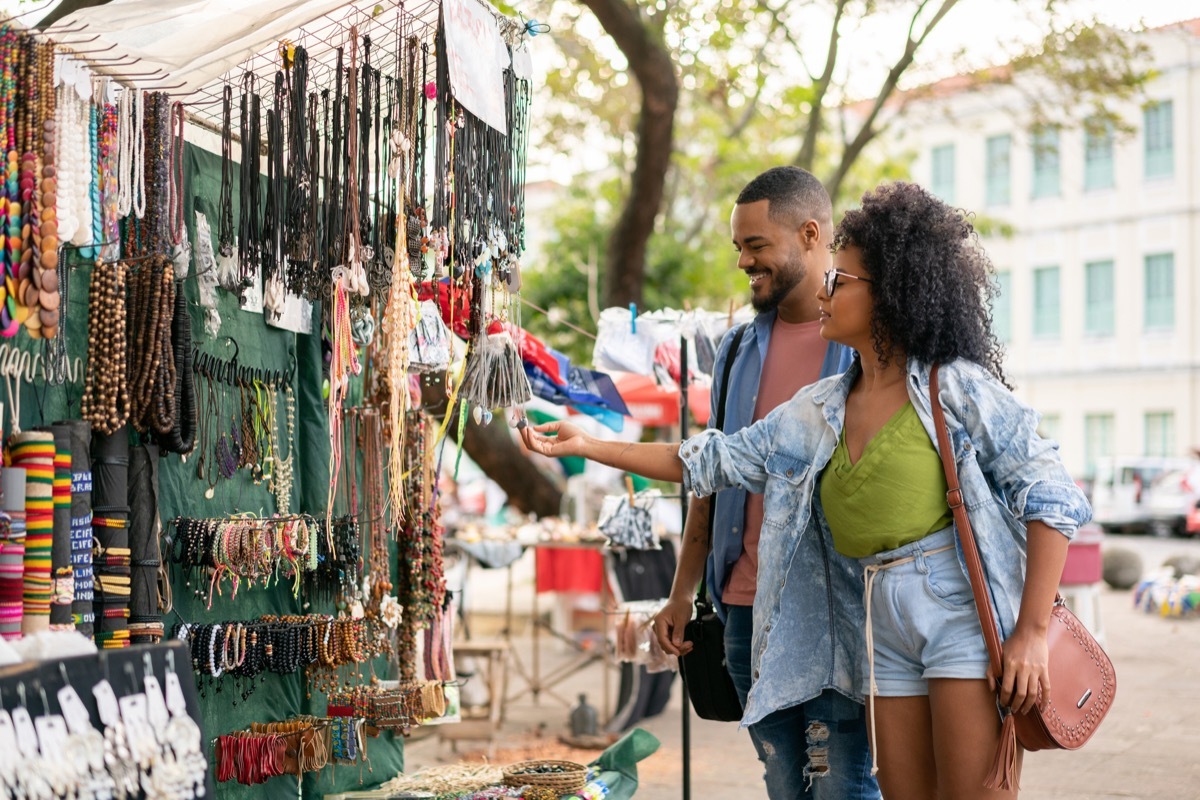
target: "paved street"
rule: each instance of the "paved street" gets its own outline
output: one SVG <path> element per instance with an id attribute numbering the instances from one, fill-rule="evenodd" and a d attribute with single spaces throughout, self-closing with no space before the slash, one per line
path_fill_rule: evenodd
<path id="1" fill-rule="evenodd" d="M 1200 625 L 1200 620 L 1182 621 L 1148 616 L 1132 607 L 1132 592 L 1106 590 L 1101 598 L 1107 649 L 1118 671 L 1118 696 L 1110 715 L 1094 739 L 1081 751 L 1028 753 L 1020 796 L 1033 800 L 1103 800 L 1107 798 L 1200 798 Z M 758 764 L 747 736 L 731 723 L 715 723 L 692 719 L 692 797 L 701 800 L 765 798 Z M 661 750 L 641 764 L 640 800 L 680 800 L 682 753 L 680 725 L 679 686 L 666 713 L 642 724 L 662 740 Z M 562 729 L 568 709 L 545 700 L 539 708 L 527 703 L 511 705 L 504 738 L 508 742 L 527 741 L 521 734 L 544 722 L 550 735 Z M 1127 547 L 1141 554 L 1147 572 L 1173 554 L 1186 553 L 1200 558 L 1200 541 L 1108 535 L 1105 547 Z M 412 743 L 406 752 L 409 770 L 454 758 L 448 747 L 430 739 Z M 591 667 L 562 688 L 567 698 L 584 689 L 596 697 L 600 670 Z"/>

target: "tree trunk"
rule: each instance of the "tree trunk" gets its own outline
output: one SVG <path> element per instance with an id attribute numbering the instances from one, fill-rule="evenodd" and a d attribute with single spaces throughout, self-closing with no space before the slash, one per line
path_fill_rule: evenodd
<path id="1" fill-rule="evenodd" d="M 507 493 L 509 505 L 524 513 L 533 513 L 540 517 L 557 516 L 560 510 L 562 493 L 525 453 L 513 439 L 506 422 L 498 414 L 489 425 L 478 425 L 468 420 L 463 443 L 465 451 L 478 466 Z M 444 416 L 447 402 L 443 382 L 426 383 L 422 381 L 423 401 L 427 409 L 437 417 Z M 458 417 L 456 413 L 448 427 L 446 435 L 456 441 L 458 436 Z"/>
<path id="2" fill-rule="evenodd" d="M 581 0 L 594 14 L 625 56 L 641 90 L 642 102 L 636 133 L 637 153 L 628 198 L 610 238 L 606 261 L 605 306 L 623 306 L 642 301 L 647 245 L 663 202 L 665 180 L 672 152 L 674 118 L 678 102 L 678 84 L 672 59 L 649 26 L 640 18 L 638 10 L 623 0 Z"/>

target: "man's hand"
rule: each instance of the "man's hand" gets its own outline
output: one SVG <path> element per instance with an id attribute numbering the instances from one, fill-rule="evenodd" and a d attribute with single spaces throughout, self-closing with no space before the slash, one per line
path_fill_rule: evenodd
<path id="1" fill-rule="evenodd" d="M 653 620 L 654 633 L 661 648 L 670 655 L 683 656 L 690 652 L 693 647 L 692 643 L 684 641 L 685 627 L 692 617 L 693 607 L 690 599 L 679 599 L 671 598 L 655 616 Z"/>

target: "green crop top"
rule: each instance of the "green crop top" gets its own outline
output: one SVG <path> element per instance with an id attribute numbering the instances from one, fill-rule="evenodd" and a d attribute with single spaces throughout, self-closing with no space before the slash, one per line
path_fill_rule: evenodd
<path id="1" fill-rule="evenodd" d="M 912 404 L 908 401 L 867 444 L 858 462 L 851 464 L 843 433 L 821 480 L 821 501 L 837 552 L 849 557 L 860 558 L 900 547 L 949 526 L 953 519 L 946 500 L 947 486 L 940 458 Z"/>

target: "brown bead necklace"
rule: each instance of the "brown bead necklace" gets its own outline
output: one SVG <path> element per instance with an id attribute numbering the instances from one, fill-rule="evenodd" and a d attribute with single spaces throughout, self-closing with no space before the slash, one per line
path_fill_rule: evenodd
<path id="1" fill-rule="evenodd" d="M 127 381 L 126 287 L 128 268 L 125 264 L 98 262 L 92 271 L 89 296 L 88 341 L 84 391 L 82 398 L 82 418 L 90 423 L 93 429 L 109 435 L 125 424 L 128 417 L 130 398 Z"/>

